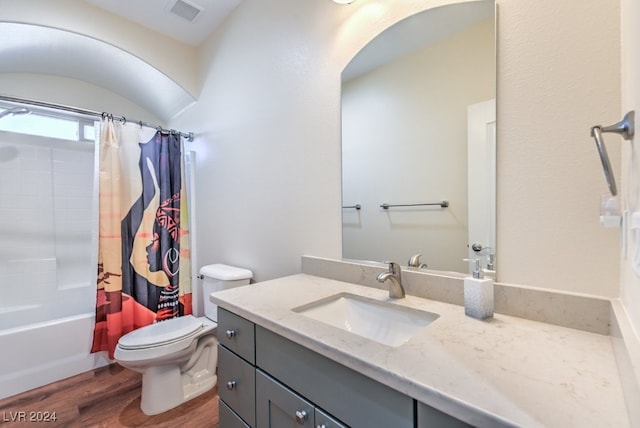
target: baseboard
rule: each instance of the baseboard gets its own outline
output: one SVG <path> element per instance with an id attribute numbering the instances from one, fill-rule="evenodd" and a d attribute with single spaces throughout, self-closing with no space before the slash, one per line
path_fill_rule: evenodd
<path id="1" fill-rule="evenodd" d="M 611 304 L 611 338 L 624 396 L 631 426 L 640 426 L 640 393 L 640 340 L 634 330 L 621 300 L 617 299 L 612 299 Z"/>

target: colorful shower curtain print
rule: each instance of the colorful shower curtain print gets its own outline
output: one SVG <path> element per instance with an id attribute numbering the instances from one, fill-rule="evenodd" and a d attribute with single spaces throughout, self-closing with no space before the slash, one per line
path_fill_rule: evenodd
<path id="1" fill-rule="evenodd" d="M 178 134 L 168 134 L 133 123 L 121 123 L 106 117 L 101 122 L 99 185 L 99 238 L 96 316 L 92 352 L 107 351 L 112 359 L 119 337 L 131 331 L 152 323 L 192 313 L 190 266 L 190 245 L 182 137 Z"/>

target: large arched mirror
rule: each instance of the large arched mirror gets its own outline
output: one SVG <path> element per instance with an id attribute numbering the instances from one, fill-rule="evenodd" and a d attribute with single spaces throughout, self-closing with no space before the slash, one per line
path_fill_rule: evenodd
<path id="1" fill-rule="evenodd" d="M 484 268 L 495 268 L 495 120 L 496 67 L 495 46 L 495 6 L 493 1 L 473 1 L 434 8 L 414 15 L 392 26 L 373 40 L 348 64 L 342 75 L 343 258 L 376 261 L 393 260 L 406 265 L 412 255 L 421 254 L 419 265 L 430 269 L 468 273 L 468 263 L 462 259 L 479 258 Z"/>

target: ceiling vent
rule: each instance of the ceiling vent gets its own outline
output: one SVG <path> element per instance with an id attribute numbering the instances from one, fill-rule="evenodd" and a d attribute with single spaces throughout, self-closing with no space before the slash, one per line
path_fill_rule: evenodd
<path id="1" fill-rule="evenodd" d="M 204 11 L 204 8 L 189 1 L 185 0 L 176 0 L 171 6 L 169 10 L 172 13 L 190 22 L 194 22 L 199 15 Z"/>

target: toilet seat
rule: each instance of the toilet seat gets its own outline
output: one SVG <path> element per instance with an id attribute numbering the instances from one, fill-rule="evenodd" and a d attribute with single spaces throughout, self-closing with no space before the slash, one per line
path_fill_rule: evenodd
<path id="1" fill-rule="evenodd" d="M 161 347 L 183 341 L 191 342 L 194 337 L 199 335 L 204 326 L 203 321 L 190 315 L 181 317 L 175 318 L 149 325 L 134 331 L 120 338 L 118 345 L 122 350 L 137 350 Z"/>

